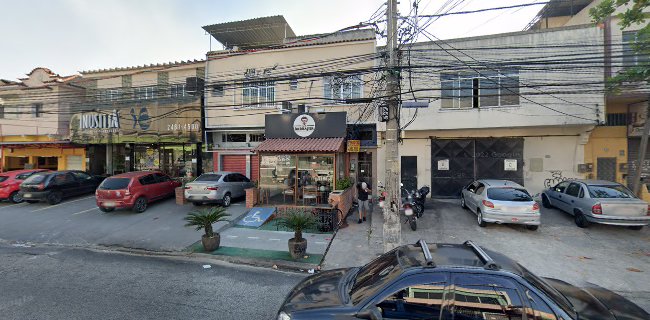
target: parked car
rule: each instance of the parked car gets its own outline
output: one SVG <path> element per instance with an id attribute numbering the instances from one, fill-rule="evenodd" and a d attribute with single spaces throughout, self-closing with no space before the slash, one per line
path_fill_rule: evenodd
<path id="1" fill-rule="evenodd" d="M 200 205 L 204 203 L 218 203 L 227 208 L 235 198 L 240 198 L 245 196 L 245 189 L 254 187 L 254 183 L 250 181 L 247 177 L 239 173 L 231 172 L 213 172 L 209 173 L 204 173 L 192 182 L 186 184 L 184 194 L 186 199 L 196 205 Z"/>
<path id="2" fill-rule="evenodd" d="M 97 206 L 104 212 L 110 212 L 118 208 L 130 208 L 135 212 L 139 213 L 143 212 L 147 209 L 148 203 L 161 199 L 173 196 L 176 188 L 181 186 L 180 182 L 172 180 L 168 175 L 160 172 L 142 171 L 119 174 L 107 178 L 100 184 L 95 193 Z"/>
<path id="3" fill-rule="evenodd" d="M 600 180 L 573 180 L 561 182 L 555 186 L 544 191 L 542 195 L 542 205 L 547 208 L 557 208 L 574 216 L 574 221 L 578 227 L 585 228 L 591 223 L 597 223 L 613 225 L 628 226 L 632 229 L 639 230 L 644 226 L 650 224 L 650 204 L 636 197 L 632 191 L 618 183 Z"/>
<path id="4" fill-rule="evenodd" d="M 26 179 L 34 173 L 48 171 L 45 169 L 27 169 L 25 170 L 17 170 L 0 173 L 0 200 L 8 200 L 13 203 L 19 203 L 23 202 L 22 194 L 20 192 L 20 184 Z"/>
<path id="5" fill-rule="evenodd" d="M 494 223 L 523 224 L 530 230 L 537 230 L 540 224 L 540 206 L 533 199 L 524 187 L 514 182 L 506 180 L 477 180 L 462 190 L 461 195 L 461 206 L 468 209 L 477 215 L 477 222 L 480 227 L 485 227 L 487 223 Z"/>
<path id="6" fill-rule="evenodd" d="M 90 175 L 83 171 L 69 170 L 64 171 L 44 172 L 34 173 L 21 184 L 20 188 L 22 196 L 26 202 L 35 203 L 43 200 L 52 205 L 60 203 L 65 198 L 86 194 L 94 192 L 97 187 L 102 181 L 103 177 Z"/>
<path id="7" fill-rule="evenodd" d="M 422 240 L 415 244 L 401 246 L 386 253 L 362 267 L 328 270 L 305 278 L 289 292 L 277 314 L 277 320 L 320 319 L 533 319 L 650 319 L 650 315 L 632 302 L 609 290 L 590 284 L 580 288 L 560 280 L 538 277 L 516 262 L 501 254 L 486 250 L 469 241 L 462 244 L 442 244 L 428 245 Z"/>

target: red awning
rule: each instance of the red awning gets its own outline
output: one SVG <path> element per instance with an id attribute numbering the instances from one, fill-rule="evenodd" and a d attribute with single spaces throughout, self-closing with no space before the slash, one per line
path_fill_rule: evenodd
<path id="1" fill-rule="evenodd" d="M 261 143 L 255 150 L 258 153 L 270 152 L 277 153 L 283 152 L 290 153 L 315 152 L 338 152 L 342 151 L 344 138 L 290 138 L 288 139 L 268 139 Z"/>

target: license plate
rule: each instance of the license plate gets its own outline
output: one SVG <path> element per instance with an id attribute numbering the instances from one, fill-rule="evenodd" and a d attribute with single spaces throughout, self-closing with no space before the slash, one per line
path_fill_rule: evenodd
<path id="1" fill-rule="evenodd" d="M 516 222 L 520 220 L 517 218 L 512 218 L 512 220 L 511 218 L 512 222 Z"/>
<path id="2" fill-rule="evenodd" d="M 31 198 L 32 196 L 32 194 L 27 193 L 23 195 L 23 198 Z"/>
<path id="3" fill-rule="evenodd" d="M 103 205 L 107 207 L 112 207 L 116 206 L 116 203 L 114 202 L 104 202 Z"/>

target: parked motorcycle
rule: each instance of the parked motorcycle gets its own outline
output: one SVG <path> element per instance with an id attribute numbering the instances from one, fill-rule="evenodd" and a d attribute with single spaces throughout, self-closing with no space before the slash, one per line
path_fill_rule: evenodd
<path id="1" fill-rule="evenodd" d="M 402 207 L 404 211 L 404 214 L 407 219 L 406 221 L 409 225 L 412 230 L 416 232 L 417 226 L 417 221 L 419 214 L 421 217 L 421 213 L 417 214 L 414 209 L 416 205 L 414 196 L 417 191 L 416 190 L 412 191 L 407 191 L 409 190 L 404 189 L 403 184 L 401 184 L 402 188 L 402 196 L 403 194 L 402 203 Z"/>
<path id="2" fill-rule="evenodd" d="M 429 187 L 425 185 L 419 189 L 414 192 L 413 201 L 413 208 L 419 219 L 420 217 L 421 219 L 424 209 L 424 205 L 426 198 L 430 191 Z"/>

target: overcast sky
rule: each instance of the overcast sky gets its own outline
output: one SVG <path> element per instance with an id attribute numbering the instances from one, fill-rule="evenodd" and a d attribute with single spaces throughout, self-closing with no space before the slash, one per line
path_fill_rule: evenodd
<path id="1" fill-rule="evenodd" d="M 74 74 L 82 70 L 128 66 L 203 58 L 209 49 L 209 38 L 201 27 L 205 25 L 272 15 L 283 15 L 297 35 L 329 32 L 367 20 L 382 4 L 384 0 L 187 0 L 0 0 L 0 20 L 2 27 L 0 34 L 0 78 L 12 80 L 21 77 L 36 67 L 42 66 L 62 75 Z M 529 7 L 447 17 L 442 18 L 431 25 L 427 30 L 439 37 L 445 39 L 506 32 L 522 30 L 542 6 Z M 462 11 L 535 2 L 527 0 L 453 0 L 461 3 L 452 11 Z M 420 14 L 434 14 L 446 0 L 420 0 Z M 402 0 L 399 9 L 402 15 L 409 14 L 410 2 Z M 212 49 L 222 49 L 220 45 L 213 40 Z"/>

